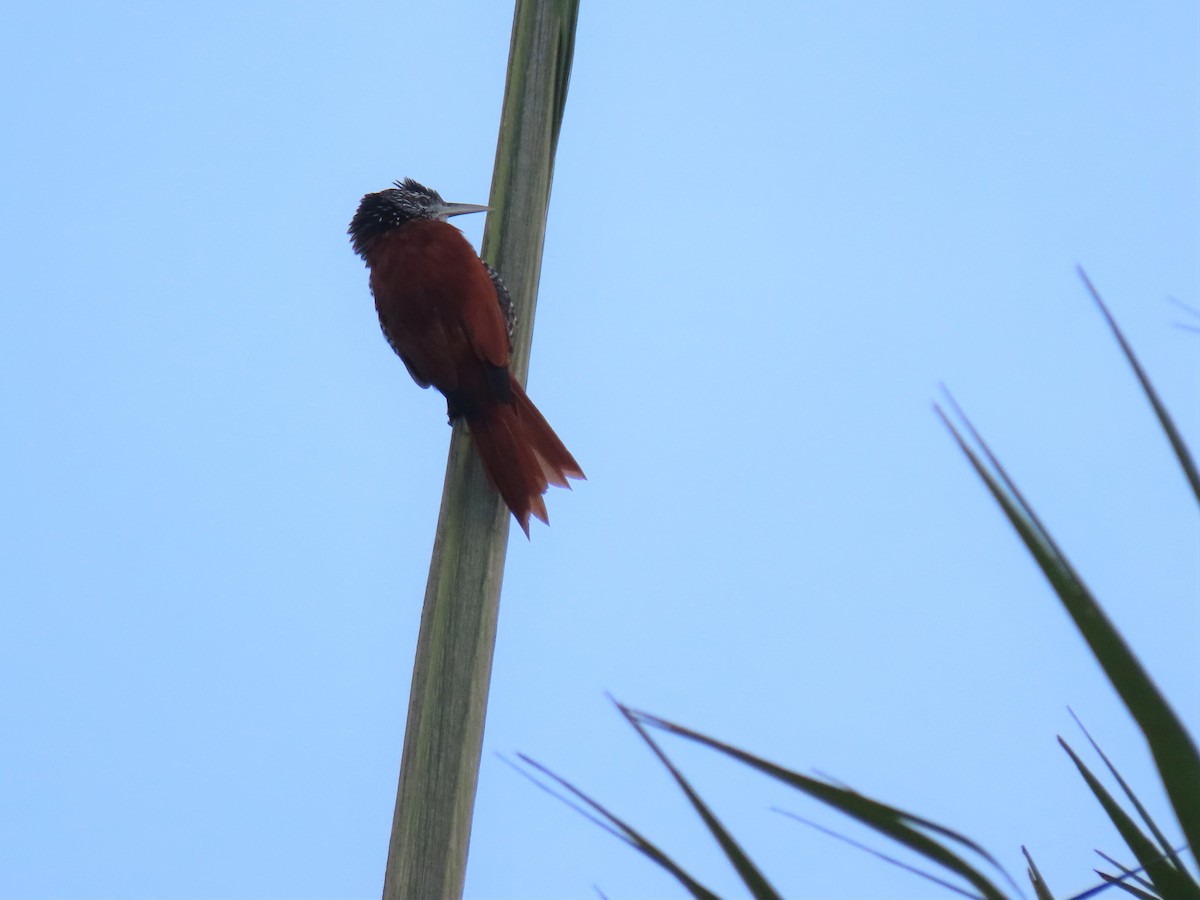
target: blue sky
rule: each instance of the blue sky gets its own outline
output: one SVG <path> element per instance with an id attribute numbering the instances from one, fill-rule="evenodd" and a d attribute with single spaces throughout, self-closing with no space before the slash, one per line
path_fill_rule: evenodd
<path id="1" fill-rule="evenodd" d="M 1057 892 L 1090 887 L 1094 847 L 1121 850 L 1053 737 L 1076 738 L 1068 703 L 1161 814 L 1145 750 L 1079 638 L 929 407 L 942 381 L 953 389 L 1194 731 L 1200 721 L 1200 535 L 1195 508 L 1125 364 L 1073 271 L 1088 268 L 1194 447 L 1200 447 L 1200 341 L 1172 299 L 1200 306 L 1200 19 L 1195 3 L 866 3 L 658 4 L 584 3 L 552 197 L 529 391 L 590 477 L 548 497 L 552 526 L 511 540 L 467 888 L 469 897 L 677 896 L 666 875 L 524 782 L 495 756 L 524 751 L 610 803 L 724 894 L 738 892 L 677 790 L 608 704 L 605 692 L 805 771 L 815 769 L 965 831 L 1020 874 L 1025 843 Z M 0 500 L 7 512 L 0 530 L 0 828 L 2 897 L 371 897 L 381 888 L 413 651 L 449 438 L 439 397 L 417 389 L 379 334 L 363 270 L 343 234 L 360 195 L 410 175 L 463 202 L 486 202 L 512 20 L 505 4 L 127 3 L 9 4 L 0 16 L 6 138 L 0 147 L 6 299 L 0 306 Z M 926 897 L 930 887 L 769 811 L 776 805 L 840 828 L 837 818 L 689 747 L 668 745 L 789 897 Z M 483 220 L 460 222 L 477 243 Z"/>

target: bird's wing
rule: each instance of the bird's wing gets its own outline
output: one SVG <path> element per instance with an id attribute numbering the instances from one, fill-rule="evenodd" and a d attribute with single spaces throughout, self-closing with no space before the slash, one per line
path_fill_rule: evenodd
<path id="1" fill-rule="evenodd" d="M 512 340 L 515 332 L 516 322 L 516 314 L 515 307 L 507 288 L 497 271 L 481 258 L 482 262 L 488 273 L 495 289 L 497 299 L 504 321 L 509 343 L 510 353 L 512 348 Z"/>

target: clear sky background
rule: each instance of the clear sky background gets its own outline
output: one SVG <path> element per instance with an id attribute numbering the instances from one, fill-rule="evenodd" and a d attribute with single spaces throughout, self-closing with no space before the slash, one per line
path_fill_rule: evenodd
<path id="1" fill-rule="evenodd" d="M 1034 566 L 930 409 L 942 381 L 957 394 L 1192 729 L 1200 727 L 1200 531 L 1194 503 L 1126 365 L 1073 270 L 1087 267 L 1196 450 L 1200 448 L 1200 338 L 1173 299 L 1200 306 L 1200 10 L 1195 3 L 584 3 L 557 163 L 529 391 L 588 473 L 587 483 L 548 496 L 552 525 L 511 539 L 467 887 L 469 897 L 677 897 L 668 876 L 523 780 L 495 755 L 525 751 L 611 804 L 723 894 L 740 891 L 677 789 L 608 703 L 605 692 L 805 771 L 818 770 L 966 832 L 1019 876 L 1023 843 L 1061 893 L 1094 885 L 1095 846 L 1126 856 L 1054 736 L 1082 741 L 1066 711 L 1069 703 L 1160 815 L 1166 810 L 1136 731 Z M 417 389 L 379 334 L 363 268 L 344 235 L 360 195 L 411 175 L 459 202 L 487 202 L 512 15 L 507 3 L 90 3 L 6 4 L 0 18 L 3 301 L 0 305 L 0 844 L 2 897 L 191 898 L 372 898 L 381 888 L 414 647 L 449 438 L 440 397 Z M 775 805 L 857 834 L 831 813 L 692 747 L 667 745 L 789 897 L 930 897 L 937 889 L 770 811 Z M 476 243 L 484 223 L 459 220 Z"/>

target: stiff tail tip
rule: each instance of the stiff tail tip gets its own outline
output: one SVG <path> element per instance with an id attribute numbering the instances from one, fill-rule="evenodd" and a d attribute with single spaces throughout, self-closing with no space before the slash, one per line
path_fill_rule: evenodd
<path id="1" fill-rule="evenodd" d="M 497 404 L 468 422 L 485 471 L 525 533 L 529 537 L 529 520 L 532 515 L 548 525 L 548 516 L 543 495 L 550 485 L 571 488 L 568 479 L 585 480 L 584 472 L 538 410 L 514 380 L 512 404 Z"/>

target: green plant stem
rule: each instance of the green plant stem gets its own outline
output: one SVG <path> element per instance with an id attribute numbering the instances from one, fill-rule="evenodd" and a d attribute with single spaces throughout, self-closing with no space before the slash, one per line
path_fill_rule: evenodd
<path id="1" fill-rule="evenodd" d="M 415 659 L 402 761 L 383 892 L 384 899 L 461 897 L 481 751 L 510 514 L 484 474 L 464 426 L 454 426 Z M 525 381 L 555 150 L 565 101 L 577 14 L 577 0 L 517 0 L 483 256 L 503 275 L 517 309 L 518 325 L 514 340 L 513 372 Z"/>

